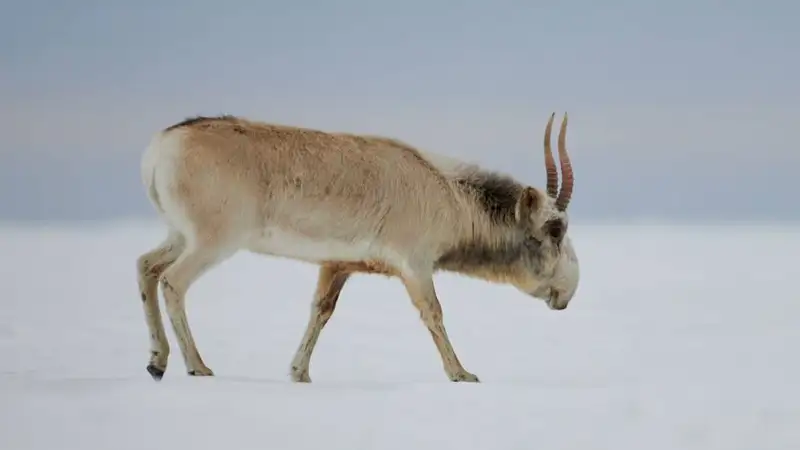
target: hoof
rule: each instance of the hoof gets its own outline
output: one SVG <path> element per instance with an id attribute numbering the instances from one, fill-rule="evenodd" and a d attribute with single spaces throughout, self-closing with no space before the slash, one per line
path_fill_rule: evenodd
<path id="1" fill-rule="evenodd" d="M 187 372 L 189 376 L 197 377 L 210 376 L 214 376 L 213 372 L 210 369 L 206 368 L 205 369 L 197 370 L 192 370 Z"/>
<path id="2" fill-rule="evenodd" d="M 291 378 L 293 382 L 302 383 L 310 383 L 311 381 L 309 374 L 307 369 L 301 369 L 297 367 L 293 366 L 291 369 Z"/>
<path id="3" fill-rule="evenodd" d="M 147 371 L 155 381 L 161 381 L 164 375 L 165 371 L 164 369 L 161 369 L 152 364 L 149 364 L 146 368 Z"/>
<path id="4" fill-rule="evenodd" d="M 471 382 L 478 383 L 480 382 L 479 378 L 475 375 L 468 372 L 460 372 L 450 376 L 450 380 L 454 382 Z"/>

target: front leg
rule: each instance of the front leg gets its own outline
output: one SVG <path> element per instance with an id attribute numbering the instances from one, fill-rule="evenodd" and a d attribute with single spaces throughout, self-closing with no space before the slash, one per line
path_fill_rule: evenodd
<path id="1" fill-rule="evenodd" d="M 310 359 L 321 332 L 333 313 L 340 294 L 350 274 L 337 266 L 325 265 L 320 267 L 316 292 L 308 324 L 301 342 L 294 356 L 291 366 L 291 377 L 294 382 L 310 382 L 309 369 Z"/>
<path id="2" fill-rule="evenodd" d="M 402 275 L 402 280 L 413 303 L 419 312 L 421 319 L 428 329 L 440 355 L 446 374 L 451 381 L 479 382 L 478 377 L 467 371 L 461 364 L 448 337 L 443 321 L 443 312 L 435 291 L 432 274 L 421 275 Z"/>

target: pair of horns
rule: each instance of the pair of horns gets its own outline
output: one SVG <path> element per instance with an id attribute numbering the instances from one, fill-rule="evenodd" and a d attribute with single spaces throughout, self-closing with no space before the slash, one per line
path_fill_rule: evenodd
<path id="1" fill-rule="evenodd" d="M 560 163 L 560 168 L 564 178 L 563 183 L 560 190 L 558 190 L 559 178 L 551 148 L 550 141 L 551 131 L 555 113 L 552 113 L 546 126 L 544 138 L 545 164 L 547 176 L 547 192 L 549 196 L 556 199 L 555 203 L 558 210 L 565 211 L 570 201 L 572 195 L 574 182 L 572 166 L 567 152 L 565 143 L 568 118 L 566 112 L 562 121 L 558 138 L 558 151 Z"/>

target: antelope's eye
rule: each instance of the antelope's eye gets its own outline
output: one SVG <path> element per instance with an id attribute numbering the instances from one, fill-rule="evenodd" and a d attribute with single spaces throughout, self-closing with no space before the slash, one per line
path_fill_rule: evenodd
<path id="1" fill-rule="evenodd" d="M 549 236 L 553 239 L 559 239 L 563 236 L 564 230 L 564 224 L 559 220 L 551 220 L 546 223 L 546 231 Z"/>

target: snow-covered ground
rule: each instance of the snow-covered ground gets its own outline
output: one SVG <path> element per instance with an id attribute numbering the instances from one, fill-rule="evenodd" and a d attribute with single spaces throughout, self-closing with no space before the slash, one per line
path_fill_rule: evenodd
<path id="1" fill-rule="evenodd" d="M 800 228 L 757 226 L 698 227 L 661 225 L 573 226 L 571 231 L 582 262 L 582 284 L 571 306 L 560 313 L 509 288 L 445 274 L 436 277 L 450 337 L 466 368 L 481 377 L 482 384 L 451 383 L 446 378 L 433 343 L 398 281 L 358 275 L 345 288 L 335 314 L 323 333 L 311 363 L 312 384 L 291 384 L 287 368 L 305 327 L 317 272 L 313 266 L 241 253 L 204 276 L 188 294 L 188 314 L 201 354 L 217 376 L 212 378 L 187 377 L 173 333 L 167 324 L 172 351 L 166 378 L 155 384 L 146 372 L 148 338 L 136 282 L 134 259 L 162 239 L 161 227 L 132 223 L 81 228 L 2 228 L 0 242 L 0 450 L 247 449 L 403 449 L 578 449 L 763 450 L 800 448 L 800 294 L 793 287 L 800 277 Z"/>

